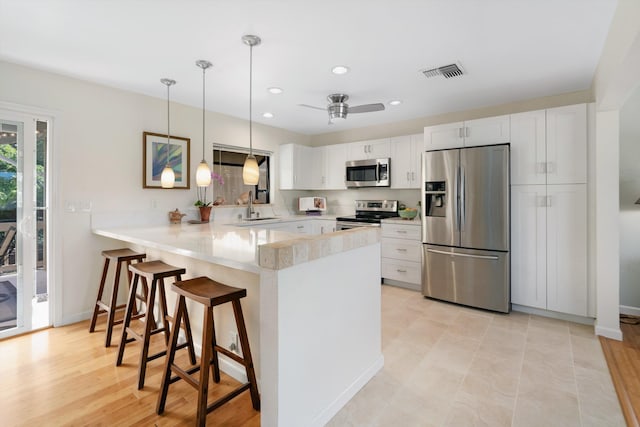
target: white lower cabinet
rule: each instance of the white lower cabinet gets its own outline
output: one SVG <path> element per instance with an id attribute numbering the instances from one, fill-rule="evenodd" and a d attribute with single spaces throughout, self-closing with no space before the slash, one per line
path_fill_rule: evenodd
<path id="1" fill-rule="evenodd" d="M 511 295 L 512 303 L 521 305 L 581 316 L 588 316 L 587 251 L 587 207 L 586 184 L 575 184 L 571 185 L 516 185 L 511 187 L 511 222 L 512 226 L 511 257 Z"/>
<path id="2" fill-rule="evenodd" d="M 420 223 L 412 221 L 410 224 L 392 223 L 383 223 L 381 237 L 381 277 L 392 284 L 416 290 L 421 290 L 422 264 L 422 253 L 421 230 Z"/>

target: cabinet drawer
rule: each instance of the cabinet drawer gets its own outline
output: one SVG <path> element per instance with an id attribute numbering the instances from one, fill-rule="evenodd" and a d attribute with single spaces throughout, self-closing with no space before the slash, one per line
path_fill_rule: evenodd
<path id="1" fill-rule="evenodd" d="M 383 258 L 381 264 L 381 272 L 383 278 L 421 285 L 421 263 L 410 262 Z"/>
<path id="2" fill-rule="evenodd" d="M 383 258 L 390 258 L 421 263 L 422 254 L 422 243 L 418 241 L 414 241 L 405 239 L 389 238 L 382 238 L 381 243 L 381 254 Z"/>
<path id="3" fill-rule="evenodd" d="M 381 233 L 382 237 L 387 237 L 404 239 L 408 239 L 412 240 L 421 241 L 421 227 L 418 225 L 385 224 L 384 224 L 383 223 Z"/>

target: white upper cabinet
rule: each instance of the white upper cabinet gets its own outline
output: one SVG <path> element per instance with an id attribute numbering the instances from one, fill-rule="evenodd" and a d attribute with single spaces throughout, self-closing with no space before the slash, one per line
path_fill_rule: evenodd
<path id="1" fill-rule="evenodd" d="M 424 128 L 424 140 L 425 150 L 433 150 L 451 148 L 460 148 L 464 146 L 464 138 L 462 137 L 461 128 L 462 130 L 465 123 L 461 122 L 460 122 L 432 126 Z"/>
<path id="2" fill-rule="evenodd" d="M 318 182 L 318 178 L 313 176 L 314 171 L 318 172 L 318 169 L 313 167 L 313 159 L 312 152 L 313 148 L 295 144 L 284 144 L 279 146 L 279 187 L 281 190 L 304 189 L 310 189 L 314 182 Z"/>
<path id="3" fill-rule="evenodd" d="M 511 115 L 511 185 L 548 184 L 563 184 L 586 183 L 587 151 L 587 122 L 586 103 L 568 106 L 528 112 Z"/>
<path id="4" fill-rule="evenodd" d="M 546 111 L 546 160 L 547 184 L 571 184 L 587 182 L 587 113 L 586 104 L 580 104 L 548 109 Z"/>
<path id="5" fill-rule="evenodd" d="M 505 143 L 509 142 L 510 138 L 510 119 L 508 115 L 500 116 L 446 124 L 427 127 L 424 130 L 424 136 L 425 150 L 433 150 Z"/>
<path id="6" fill-rule="evenodd" d="M 360 141 L 347 144 L 348 148 L 347 156 L 348 156 L 347 160 L 360 160 L 384 158 L 389 158 L 391 154 L 390 147 L 390 139 L 387 138 L 372 140 Z"/>
<path id="7" fill-rule="evenodd" d="M 511 185 L 532 184 L 546 184 L 546 137 L 545 110 L 539 110 L 511 115 Z"/>
<path id="8" fill-rule="evenodd" d="M 421 155 L 424 150 L 424 138 L 423 134 L 418 134 L 414 135 L 408 135 L 391 138 L 391 188 L 420 188 L 421 161 Z"/>
<path id="9" fill-rule="evenodd" d="M 510 141 L 510 118 L 508 114 L 503 116 L 492 117 L 466 121 L 464 123 L 464 128 L 462 132 L 464 139 L 464 147 L 507 143 Z"/>
<path id="10" fill-rule="evenodd" d="M 337 190 L 346 189 L 345 180 L 345 165 L 347 157 L 347 144 L 337 144 L 320 147 L 317 148 L 324 150 L 324 154 L 323 158 L 325 163 L 324 167 L 323 186 L 324 189 Z"/>

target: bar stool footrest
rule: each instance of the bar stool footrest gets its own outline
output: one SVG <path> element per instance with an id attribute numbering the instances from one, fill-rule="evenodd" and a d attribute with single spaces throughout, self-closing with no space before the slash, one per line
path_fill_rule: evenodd
<path id="1" fill-rule="evenodd" d="M 209 413 L 226 403 L 243 392 L 250 388 L 250 383 L 244 383 L 236 389 L 207 406 L 207 413 Z"/>

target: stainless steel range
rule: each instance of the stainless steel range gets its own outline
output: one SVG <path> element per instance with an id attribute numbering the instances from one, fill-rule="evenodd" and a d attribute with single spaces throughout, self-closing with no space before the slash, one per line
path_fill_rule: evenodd
<path id="1" fill-rule="evenodd" d="M 337 230 L 342 230 L 366 226 L 374 226 L 379 227 L 382 219 L 396 217 L 398 217 L 398 200 L 355 200 L 355 206 L 356 214 L 353 216 L 340 217 L 336 218 L 337 222 Z"/>

